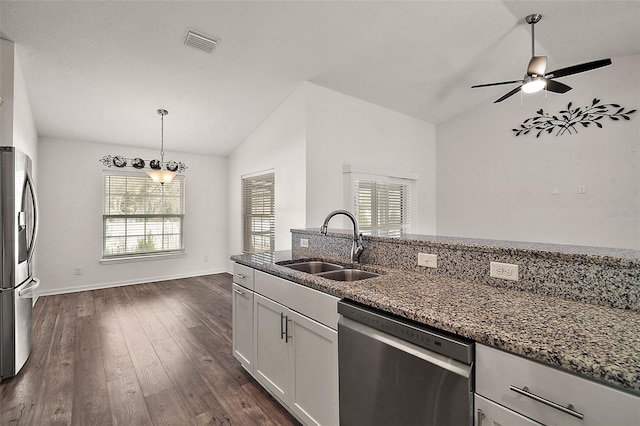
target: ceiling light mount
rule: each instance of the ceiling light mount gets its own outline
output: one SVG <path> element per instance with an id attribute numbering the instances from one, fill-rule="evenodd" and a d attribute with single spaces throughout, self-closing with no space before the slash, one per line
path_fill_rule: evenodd
<path id="1" fill-rule="evenodd" d="M 525 19 L 528 24 L 535 24 L 539 22 L 541 20 L 542 16 L 543 15 L 539 14 L 535 13 L 537 14 L 532 14 L 528 15 Z"/>

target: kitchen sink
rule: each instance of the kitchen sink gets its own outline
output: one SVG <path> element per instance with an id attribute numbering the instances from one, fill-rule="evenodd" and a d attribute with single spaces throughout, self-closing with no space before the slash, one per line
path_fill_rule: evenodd
<path id="1" fill-rule="evenodd" d="M 312 274 L 316 274 L 325 272 L 330 271 L 339 270 L 343 269 L 343 266 L 338 265 L 326 262 L 318 261 L 303 261 L 305 262 L 300 262 L 288 264 L 282 264 L 281 266 L 308 273 Z"/>
<path id="2" fill-rule="evenodd" d="M 346 268 L 340 265 L 321 261 L 299 261 L 301 262 L 289 263 L 277 263 L 281 266 L 307 273 L 328 279 L 338 281 L 343 281 L 347 282 L 356 281 L 379 276 L 380 274 L 353 268 Z"/>
<path id="3" fill-rule="evenodd" d="M 380 276 L 380 274 L 375 273 L 367 271 L 356 269 L 340 269 L 316 274 L 317 276 L 333 280 L 340 281 L 348 281 L 348 282 L 361 280 Z"/>

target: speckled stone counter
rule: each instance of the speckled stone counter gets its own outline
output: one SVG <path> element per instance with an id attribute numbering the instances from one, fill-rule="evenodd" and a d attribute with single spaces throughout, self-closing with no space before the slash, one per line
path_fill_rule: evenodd
<path id="1" fill-rule="evenodd" d="M 354 282 L 337 282 L 290 269 L 278 264 L 300 258 L 288 251 L 265 254 L 249 254 L 232 256 L 231 260 L 254 268 L 342 298 L 346 298 L 446 331 L 602 382 L 640 395 L 640 312 L 627 309 L 618 309 L 517 290 L 492 286 L 438 275 L 428 275 L 397 269 L 368 265 L 358 265 L 362 269 L 383 273 L 382 276 Z M 345 265 L 345 257 L 333 258 L 325 256 L 324 259 Z"/>
<path id="2" fill-rule="evenodd" d="M 364 251 L 361 258 L 362 263 L 416 272 L 430 276 L 439 276 L 486 284 L 507 289 L 515 289 L 537 294 L 553 296 L 606 306 L 640 311 L 640 250 L 606 248 L 474 239 L 453 237 L 414 235 L 407 235 L 400 238 L 373 236 L 363 236 Z M 330 230 L 328 236 L 321 235 L 318 229 L 291 229 L 293 254 L 299 257 L 322 256 L 337 256 L 348 259 L 352 241 L 352 232 L 342 230 Z M 519 265 L 519 281 L 510 281 L 490 277 L 488 265 L 493 261 Z M 435 254 L 438 259 L 438 269 L 432 269 L 416 265 L 419 252 Z M 308 247 L 301 247 L 300 241 L 304 237 L 308 242 Z"/>

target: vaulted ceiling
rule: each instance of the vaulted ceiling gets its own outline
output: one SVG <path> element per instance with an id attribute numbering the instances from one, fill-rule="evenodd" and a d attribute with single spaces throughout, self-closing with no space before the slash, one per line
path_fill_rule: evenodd
<path id="1" fill-rule="evenodd" d="M 640 54 L 640 2 L 636 1 L 284 1 L 0 1 L 0 37 L 15 42 L 39 136 L 156 148 L 159 143 L 159 107 L 170 110 L 165 120 L 165 139 L 168 150 L 227 156 L 305 80 L 433 123 L 439 123 L 480 104 L 489 104 L 510 88 L 469 89 L 474 84 L 521 78 L 531 55 L 530 30 L 523 17 L 531 13 L 542 13 L 543 19 L 536 27 L 536 53 L 549 56 L 549 69 L 602 58 Z M 221 39 L 213 53 L 206 53 L 182 44 L 189 28 Z"/>

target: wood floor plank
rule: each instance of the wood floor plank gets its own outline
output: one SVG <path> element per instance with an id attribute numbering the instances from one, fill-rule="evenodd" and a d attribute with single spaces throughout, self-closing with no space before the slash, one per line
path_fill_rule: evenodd
<path id="1" fill-rule="evenodd" d="M 60 353 L 73 352 L 75 348 L 76 324 L 77 316 L 63 313 L 56 316 L 52 337 L 52 343 L 49 349 L 49 356 L 53 356 Z"/>
<path id="2" fill-rule="evenodd" d="M 90 357 L 95 349 L 100 349 L 99 319 L 93 315 L 94 316 L 77 317 L 76 322 L 75 341 L 75 345 L 76 358 Z"/>
<path id="3" fill-rule="evenodd" d="M 126 323 L 120 322 L 127 348 L 142 390 L 142 392 L 145 397 L 162 391 L 171 388 L 171 382 L 143 329 L 139 323 Z"/>
<path id="4" fill-rule="evenodd" d="M 88 425 L 97 426 L 112 426 L 109 401 L 103 363 L 103 357 L 99 347 L 83 357 L 78 357 L 75 361 L 72 424 L 80 426 Z"/>
<path id="5" fill-rule="evenodd" d="M 110 405 L 112 422 L 114 426 L 128 426 L 132 425 L 141 426 L 145 426 L 153 424 L 145 401 L 136 376 L 131 375 L 118 378 L 107 383 L 107 387 Z"/>
<path id="6" fill-rule="evenodd" d="M 222 414 L 226 414 L 217 399 L 188 358 L 172 338 L 156 341 L 152 343 L 172 382 L 173 386 L 180 398 L 190 417 L 195 417 L 210 410 L 213 410 Z"/>
<path id="7" fill-rule="evenodd" d="M 71 424 L 72 416 L 74 369 L 74 352 L 68 352 L 59 354 L 49 358 L 46 364 L 46 374 L 43 378 L 43 398 L 37 402 L 35 415 L 33 420 L 33 424 L 44 425 L 66 425 Z"/>
<path id="8" fill-rule="evenodd" d="M 125 376 L 134 376 L 135 372 L 124 337 L 117 319 L 109 317 L 99 318 L 100 343 L 102 351 L 105 376 L 107 382 L 121 378 Z"/>
<path id="9" fill-rule="evenodd" d="M 174 389 L 170 388 L 155 394 L 144 397 L 150 414 L 155 426 L 182 426 L 190 423 L 190 418 L 181 400 Z"/>
<path id="10" fill-rule="evenodd" d="M 93 291 L 84 291 L 78 293 L 77 306 L 78 307 L 77 314 L 78 317 L 82 317 L 94 315 L 96 314 L 94 294 Z"/>

